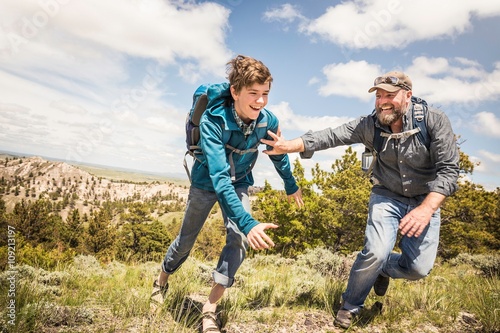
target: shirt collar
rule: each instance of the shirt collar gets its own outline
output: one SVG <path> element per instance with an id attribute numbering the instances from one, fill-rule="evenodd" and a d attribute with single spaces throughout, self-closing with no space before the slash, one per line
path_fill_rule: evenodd
<path id="1" fill-rule="evenodd" d="M 233 114 L 236 122 L 238 126 L 242 131 L 245 136 L 249 136 L 253 131 L 255 128 L 256 124 L 256 120 L 254 120 L 249 124 L 248 125 L 238 116 L 233 103 L 232 108 Z"/>

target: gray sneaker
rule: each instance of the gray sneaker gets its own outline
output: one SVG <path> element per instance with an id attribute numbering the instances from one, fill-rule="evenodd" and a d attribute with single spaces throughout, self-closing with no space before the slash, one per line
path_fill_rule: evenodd
<path id="1" fill-rule="evenodd" d="M 168 290 L 168 282 L 165 286 L 161 286 L 157 283 L 156 279 L 153 284 L 153 288 L 152 293 L 150 299 L 150 308 L 153 312 L 160 308 L 163 304 L 166 297 L 166 294 Z"/>
<path id="2" fill-rule="evenodd" d="M 334 325 L 342 328 L 346 329 L 350 327 L 355 316 L 356 315 L 352 312 L 343 308 L 341 308 L 337 313 L 337 314 L 334 321 Z"/>

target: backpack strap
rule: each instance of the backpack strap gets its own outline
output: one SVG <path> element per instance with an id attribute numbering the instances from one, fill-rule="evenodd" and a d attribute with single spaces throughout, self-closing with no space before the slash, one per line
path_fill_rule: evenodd
<path id="1" fill-rule="evenodd" d="M 423 143 L 429 150 L 430 144 L 430 137 L 427 128 L 425 118 L 427 110 L 427 104 L 421 103 L 414 103 L 413 106 L 413 127 L 419 129 L 419 132 L 416 134 L 420 142 Z"/>
<path id="2" fill-rule="evenodd" d="M 257 158 L 251 163 L 250 167 L 246 170 L 245 174 L 240 177 L 236 180 L 236 175 L 233 157 L 233 154 L 236 153 L 241 155 L 249 153 L 253 153 L 258 151 L 257 147 L 244 150 L 237 149 L 232 146 L 228 144 L 225 144 L 225 147 L 232 151 L 230 153 L 228 156 L 230 166 L 231 182 L 235 182 L 239 180 L 248 175 L 256 164 Z M 183 165 L 187 173 L 188 177 L 191 183 L 191 178 L 189 168 L 186 161 L 186 157 L 188 154 L 192 156 L 199 161 L 200 161 L 193 152 L 187 151 L 184 157 Z"/>
<path id="3" fill-rule="evenodd" d="M 228 156 L 230 166 L 231 178 L 232 182 L 235 182 L 247 176 L 251 171 L 255 165 L 257 158 L 254 159 L 254 160 L 246 171 L 244 175 L 243 175 L 237 179 L 236 179 L 234 162 L 233 158 L 233 154 L 236 153 L 241 155 L 249 153 L 253 153 L 258 151 L 257 147 L 252 148 L 244 150 L 242 150 L 235 148 L 228 144 L 226 144 L 225 147 L 231 150 L 230 154 Z"/>
<path id="4" fill-rule="evenodd" d="M 259 142 L 252 148 L 251 148 L 244 150 L 237 149 L 233 147 L 228 144 L 226 144 L 226 148 L 230 148 L 231 152 L 229 156 L 229 161 L 231 169 L 231 178 L 232 182 L 235 182 L 247 176 L 252 170 L 256 163 L 257 159 L 259 155 L 258 154 L 249 167 L 246 171 L 245 174 L 236 179 L 235 172 L 234 162 L 233 157 L 233 153 L 236 153 L 242 155 L 248 153 L 253 153 L 258 151 L 258 147 L 261 143 Z M 267 122 L 257 123 L 256 128 L 266 128 L 266 133 L 267 131 Z"/>
<path id="5" fill-rule="evenodd" d="M 429 149 L 431 140 L 428 132 L 425 119 L 428 108 L 426 101 L 418 97 L 413 96 L 411 97 L 412 107 L 412 123 L 413 129 L 411 130 L 400 133 L 387 133 L 382 131 L 380 127 L 376 126 L 375 127 L 373 143 L 373 151 L 366 148 L 364 153 L 362 155 L 362 169 L 368 174 L 370 174 L 375 164 L 378 153 L 385 150 L 390 139 L 399 139 L 413 135 L 417 135 L 418 140 L 425 145 Z M 371 115 L 374 119 L 374 123 L 376 119 L 376 111 L 374 110 Z M 385 145 L 383 144 L 385 137 Z"/>

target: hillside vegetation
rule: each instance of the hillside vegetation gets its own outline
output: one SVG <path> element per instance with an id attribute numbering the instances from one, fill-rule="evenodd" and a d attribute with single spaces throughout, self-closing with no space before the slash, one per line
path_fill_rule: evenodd
<path id="1" fill-rule="evenodd" d="M 50 271 L 25 265 L 17 267 L 16 284 L 16 307 L 15 326 L 9 324 L 6 308 L 1 308 L 0 331 L 50 333 L 61 332 L 146 332 L 191 333 L 200 332 L 200 309 L 210 290 L 210 273 L 216 262 L 190 257 L 180 271 L 172 277 L 166 303 L 160 312 L 151 315 L 148 302 L 153 277 L 158 273 L 158 263 L 125 264 L 115 261 L 102 265 L 94 256 L 76 256 L 73 260 Z M 256 255 L 245 261 L 239 273 L 235 286 L 227 292 L 218 310 L 226 332 L 265 333 L 321 333 L 344 332 L 333 326 L 333 317 L 339 306 L 340 296 L 345 287 L 348 271 L 354 256 L 342 256 L 318 247 L 291 260 L 277 255 Z M 382 332 L 414 333 L 500 332 L 499 308 L 500 286 L 498 275 L 493 276 L 478 267 L 486 263 L 487 256 L 460 256 L 450 262 L 438 263 L 428 278 L 414 282 L 399 280 L 392 281 L 387 296 L 379 297 L 371 293 L 358 321 L 349 331 L 369 333 Z M 7 285 L 8 271 L 1 274 L 0 300 L 7 305 Z"/>
<path id="2" fill-rule="evenodd" d="M 123 179 L 106 169 L 107 179 L 96 169 L 86 170 L 60 162 L 47 161 L 37 157 L 21 158 L 6 157 L 0 165 L 0 224 L 4 231 L 0 236 L 1 302 L 8 305 L 0 309 L 0 331 L 13 332 L 199 332 L 199 310 L 210 289 L 210 275 L 224 242 L 224 232 L 219 206 L 215 206 L 186 264 L 172 278 L 167 302 L 161 312 L 152 315 L 149 311 L 149 292 L 167 247 L 180 227 L 188 190 L 185 184 L 156 180 L 148 181 Z M 253 214 L 258 220 L 281 225 L 270 233 L 277 247 L 263 252 L 250 252 L 237 276 L 237 281 L 220 304 L 220 313 L 226 332 L 341 332 L 332 325 L 355 253 L 362 247 L 370 183 L 361 170 L 356 154 L 348 147 L 343 158 L 335 162 L 330 172 L 314 167 L 312 180 L 305 179 L 299 160 L 294 163 L 294 174 L 303 191 L 305 209 L 298 209 L 286 200 L 286 195 L 266 184 L 253 198 Z M 438 261 L 430 276 L 417 282 L 392 281 L 387 297 L 370 296 L 359 320 L 349 332 L 500 332 L 500 190 L 487 191 L 479 185 L 462 180 L 459 192 L 447 200 L 442 209 L 442 228 Z M 464 174 L 473 172 L 474 165 L 462 153 L 460 166 Z"/>
<path id="3" fill-rule="evenodd" d="M 39 157 L 19 158 L 6 156 L 0 166 L 0 194 L 6 203 L 8 210 L 13 209 L 14 205 L 22 201 L 35 201 L 39 199 L 50 199 L 61 216 L 65 219 L 71 209 L 78 209 L 81 215 L 99 207 L 103 201 L 138 200 L 144 200 L 156 196 L 166 197 L 177 200 L 187 198 L 187 184 L 180 185 L 179 181 L 175 182 L 145 181 L 148 177 L 130 173 L 125 173 L 108 169 L 85 166 L 78 167 L 62 162 L 48 161 Z"/>

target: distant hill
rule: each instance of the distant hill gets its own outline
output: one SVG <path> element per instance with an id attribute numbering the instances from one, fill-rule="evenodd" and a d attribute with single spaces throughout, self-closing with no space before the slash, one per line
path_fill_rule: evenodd
<path id="1" fill-rule="evenodd" d="M 141 175 L 137 173 L 129 173 L 94 167 L 75 166 L 64 162 L 49 161 L 39 157 L 19 157 L 4 155 L 0 161 L 0 194 L 7 205 L 8 210 L 13 208 L 16 203 L 22 200 L 36 200 L 42 198 L 49 198 L 56 202 L 66 200 L 71 203 L 66 210 L 66 214 L 71 208 L 78 208 L 83 213 L 88 212 L 96 203 L 107 200 L 112 201 L 126 199 L 142 200 L 157 195 L 165 196 L 171 194 L 186 199 L 188 192 L 188 186 L 177 181 L 158 180 L 150 175 Z"/>

